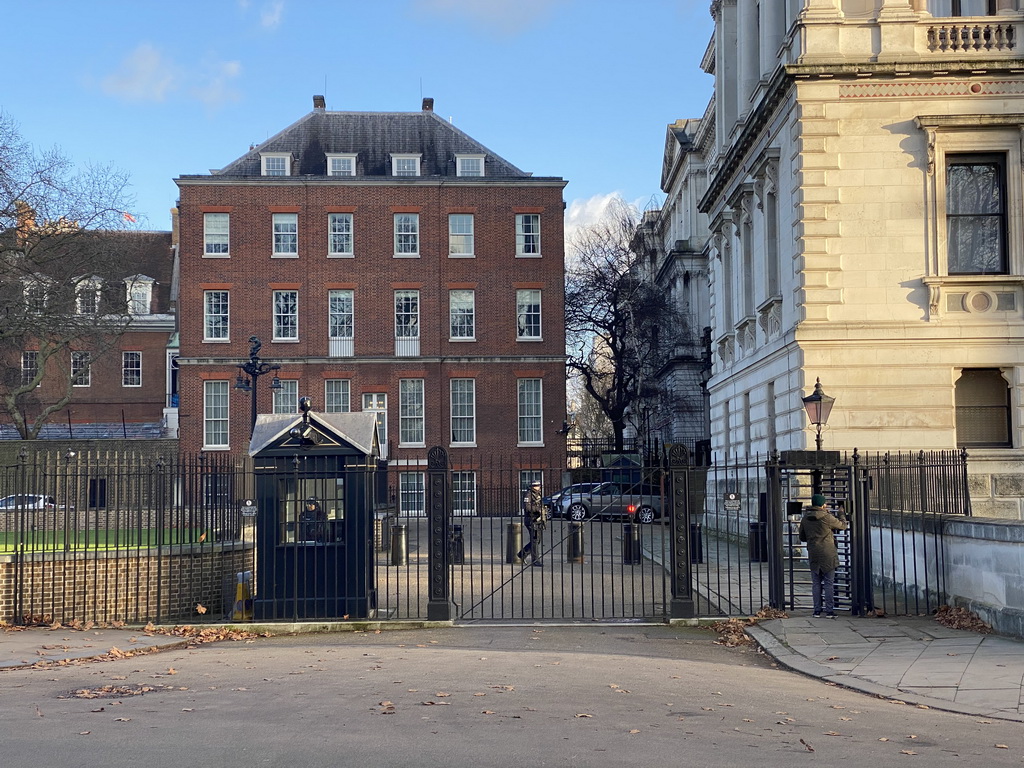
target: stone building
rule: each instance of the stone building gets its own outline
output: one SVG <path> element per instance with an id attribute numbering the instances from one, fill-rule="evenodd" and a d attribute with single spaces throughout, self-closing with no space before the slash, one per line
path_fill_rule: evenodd
<path id="1" fill-rule="evenodd" d="M 818 380 L 837 401 L 823 436 L 826 449 L 875 451 L 967 448 L 977 513 L 1021 516 L 1020 494 L 1024 369 L 1024 206 L 1022 136 L 1024 132 L 1024 81 L 1020 43 L 1024 14 L 1015 0 L 714 0 L 715 32 L 702 66 L 715 80 L 714 96 L 693 137 L 707 176 L 697 207 L 710 224 L 707 245 L 713 367 L 708 382 L 712 450 L 718 456 L 815 447 L 801 402 Z M 686 197 L 669 188 L 668 210 Z"/>
<path id="2" fill-rule="evenodd" d="M 425 99 L 420 113 L 328 112 L 322 97 L 314 97 L 313 111 L 220 170 L 178 178 L 181 240 L 180 435 L 182 451 L 243 451 L 250 441 L 250 397 L 257 397 L 258 412 L 295 412 L 298 398 L 309 395 L 315 410 L 377 412 L 382 451 L 395 465 L 423 466 L 429 446 L 446 446 L 455 465 L 487 453 L 526 468 L 553 454 L 564 457 L 565 382 L 563 312 L 563 179 L 525 173 L 433 112 L 433 99 Z M 247 396 L 235 388 L 253 336 L 261 339 L 260 358 L 279 367 L 272 376 L 281 386 L 271 393 L 269 374 Z M 410 470 L 409 483 L 422 482 L 422 472 Z"/>

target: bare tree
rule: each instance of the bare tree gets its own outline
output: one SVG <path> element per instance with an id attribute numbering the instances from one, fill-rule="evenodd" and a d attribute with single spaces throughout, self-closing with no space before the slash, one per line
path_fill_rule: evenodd
<path id="1" fill-rule="evenodd" d="M 0 113 L 0 358 L 0 416 L 15 426 L 23 439 L 35 439 L 48 419 L 71 402 L 75 380 L 88 374 L 88 368 L 113 347 L 130 322 L 124 276 L 129 273 L 140 242 L 127 229 L 131 220 L 127 176 L 109 166 L 75 167 L 57 148 L 38 152 L 21 135 L 18 125 L 6 113 Z"/>
<path id="2" fill-rule="evenodd" d="M 645 374 L 657 367 L 657 361 L 662 355 L 665 334 L 674 332 L 673 310 L 667 297 L 651 281 L 644 279 L 644 260 L 652 257 L 654 247 L 641 227 L 638 210 L 619 200 L 611 205 L 603 221 L 579 230 L 570 244 L 570 264 L 567 268 L 565 314 L 567 341 L 567 364 L 610 422 L 617 449 L 622 449 L 626 424 L 631 408 L 649 395 Z"/>

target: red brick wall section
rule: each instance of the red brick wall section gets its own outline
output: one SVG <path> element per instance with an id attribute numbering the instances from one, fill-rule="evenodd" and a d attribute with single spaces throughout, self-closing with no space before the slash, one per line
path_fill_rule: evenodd
<path id="1" fill-rule="evenodd" d="M 543 378 L 545 450 L 565 441 L 555 433 L 565 419 L 563 206 L 561 184 L 496 182 L 492 185 L 225 185 L 183 184 L 180 189 L 181 255 L 180 328 L 181 332 L 180 435 L 183 452 L 202 449 L 204 376 L 234 381 L 237 363 L 247 358 L 250 334 L 262 339 L 261 357 L 282 365 L 281 377 L 299 379 L 299 394 L 312 397 L 315 411 L 324 408 L 323 379 L 342 370 L 350 373 L 353 410 L 360 410 L 363 392 L 388 393 L 388 433 L 397 446 L 399 369 L 423 368 L 427 406 L 427 445 L 450 443 L 448 417 L 449 381 L 469 368 L 476 373 L 478 450 L 507 454 L 532 450 L 516 448 L 518 423 L 515 369 L 533 370 Z M 354 285 L 355 358 L 328 358 L 328 286 Z M 420 359 L 395 358 L 393 293 L 396 285 L 420 284 Z M 272 342 L 272 284 L 299 285 L 299 342 Z M 203 343 L 203 285 L 230 286 L 230 342 Z M 449 341 L 448 290 L 469 284 L 476 285 L 476 342 Z M 516 341 L 516 285 L 542 289 L 542 341 Z M 298 258 L 272 258 L 272 207 L 284 204 L 298 205 Z M 230 258 L 203 258 L 203 211 L 211 206 L 230 207 Z M 420 210 L 420 259 L 394 258 L 393 212 L 396 207 Z M 475 258 L 448 258 L 448 213 L 475 211 Z M 354 258 L 328 258 L 328 210 L 353 210 Z M 515 214 L 524 210 L 541 212 L 541 258 L 515 258 Z M 231 450 L 245 450 L 249 437 L 250 396 L 231 389 L 229 394 Z M 271 412 L 268 376 L 260 381 L 259 412 Z"/>

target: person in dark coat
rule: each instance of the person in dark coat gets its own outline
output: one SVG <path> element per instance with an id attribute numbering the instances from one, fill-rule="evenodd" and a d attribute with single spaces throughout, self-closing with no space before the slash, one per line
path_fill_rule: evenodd
<path id="1" fill-rule="evenodd" d="M 529 534 L 529 541 L 516 555 L 521 560 L 525 560 L 526 554 L 530 554 L 534 566 L 542 566 L 541 556 L 543 552 L 543 535 L 546 525 L 547 512 L 542 500 L 541 485 L 539 481 L 534 481 L 529 488 L 524 496 L 522 505 L 523 509 L 524 523 Z"/>
<path id="2" fill-rule="evenodd" d="M 834 532 L 847 529 L 847 521 L 842 513 L 837 517 L 831 514 L 826 507 L 826 498 L 821 494 L 813 494 L 810 507 L 805 510 L 799 526 L 799 539 L 807 543 L 808 557 L 812 580 L 813 616 L 820 617 L 824 603 L 825 616 L 835 619 L 836 615 L 834 608 L 834 576 L 839 564 L 838 552 L 835 541 Z"/>
<path id="3" fill-rule="evenodd" d="M 313 496 L 305 501 L 303 509 L 299 517 L 299 541 L 310 541 L 323 542 L 325 538 L 326 516 L 320 504 Z"/>

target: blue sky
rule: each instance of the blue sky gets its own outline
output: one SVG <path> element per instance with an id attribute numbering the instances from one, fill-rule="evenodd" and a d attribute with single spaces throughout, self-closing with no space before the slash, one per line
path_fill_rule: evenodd
<path id="1" fill-rule="evenodd" d="M 0 109 L 17 122 L 25 139 L 41 149 L 56 145 L 75 162 L 113 163 L 131 176 L 139 227 L 169 230 L 169 210 L 176 200 L 175 176 L 218 169 L 312 110 L 312 94 L 325 94 L 328 110 L 419 111 L 423 95 L 435 98 L 435 111 L 514 164 L 539 176 L 560 176 L 570 181 L 565 193 L 572 217 L 587 219 L 611 193 L 643 205 L 657 195 L 666 125 L 678 118 L 702 116 L 712 92 L 712 79 L 698 68 L 713 27 L 707 0 L 182 0 L 175 3 L 39 0 L 7 4 L 4 10 L 6 78 L 0 92 Z"/>

